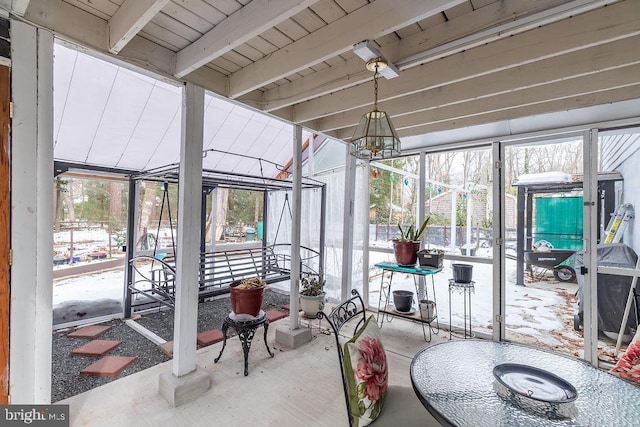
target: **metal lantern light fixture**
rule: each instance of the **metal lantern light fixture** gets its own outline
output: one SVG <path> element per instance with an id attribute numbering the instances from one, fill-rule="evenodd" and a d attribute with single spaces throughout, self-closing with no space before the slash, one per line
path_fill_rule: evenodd
<path id="1" fill-rule="evenodd" d="M 366 65 L 367 69 L 374 72 L 374 110 L 362 116 L 351 140 L 351 154 L 359 158 L 376 159 L 388 158 L 400 154 L 400 141 L 393 125 L 389 117 L 386 112 L 378 110 L 377 102 L 378 98 L 378 84 L 379 72 L 387 66 L 387 62 L 381 58 L 375 58 L 368 61 Z"/>

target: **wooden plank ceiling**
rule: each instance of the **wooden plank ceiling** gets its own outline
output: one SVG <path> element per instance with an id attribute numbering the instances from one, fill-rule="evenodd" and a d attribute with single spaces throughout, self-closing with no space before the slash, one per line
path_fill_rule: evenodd
<path id="1" fill-rule="evenodd" d="M 0 5 L 38 25 L 52 30 L 58 37 L 168 77 L 194 82 L 217 94 L 324 134 L 348 141 L 361 115 L 371 109 L 373 98 L 372 74 L 365 69 L 365 62 L 353 52 L 352 45 L 368 39 L 399 71 L 399 77 L 379 80 L 380 109 L 389 112 L 401 137 L 500 121 L 537 114 L 640 98 L 640 1 L 553 0 L 205 0 L 0 0 Z"/>

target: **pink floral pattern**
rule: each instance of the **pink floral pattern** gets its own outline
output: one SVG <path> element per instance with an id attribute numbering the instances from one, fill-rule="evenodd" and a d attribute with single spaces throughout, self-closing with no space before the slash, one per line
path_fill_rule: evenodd
<path id="1" fill-rule="evenodd" d="M 365 392 L 368 399 L 373 402 L 377 401 L 386 393 L 388 371 L 386 355 L 380 340 L 370 337 L 366 337 L 359 342 L 360 357 L 358 360 L 356 370 L 356 376 L 366 383 Z"/>
<path id="2" fill-rule="evenodd" d="M 640 384 L 640 341 L 634 341 L 629 347 L 622 357 L 611 371 L 613 373 L 617 374 L 621 377 L 635 382 Z"/>
<path id="3" fill-rule="evenodd" d="M 382 337 L 374 316 L 370 316 L 365 323 L 351 339 L 344 345 L 344 366 L 350 404 L 350 410 L 354 427 L 363 427 L 368 425 L 378 417 L 383 407 L 387 391 L 388 371 L 388 362 L 382 341 Z"/>

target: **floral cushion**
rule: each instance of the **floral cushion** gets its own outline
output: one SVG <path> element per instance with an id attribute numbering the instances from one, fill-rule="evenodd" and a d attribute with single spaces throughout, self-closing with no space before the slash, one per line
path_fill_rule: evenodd
<path id="1" fill-rule="evenodd" d="M 355 336 L 344 345 L 344 368 L 349 398 L 351 414 L 354 427 L 364 426 L 368 425 L 376 419 L 381 411 L 387 390 L 388 374 L 388 367 L 386 354 L 381 339 L 381 334 L 376 321 L 371 315 Z"/>
<path id="2" fill-rule="evenodd" d="M 640 341 L 634 341 L 629 347 L 611 371 L 613 373 L 618 375 L 623 378 L 627 379 L 640 384 Z"/>

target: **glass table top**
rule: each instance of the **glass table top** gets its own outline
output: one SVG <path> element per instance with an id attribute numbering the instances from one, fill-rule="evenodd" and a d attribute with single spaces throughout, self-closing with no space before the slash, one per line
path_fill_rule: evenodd
<path id="1" fill-rule="evenodd" d="M 411 377 L 416 394 L 433 415 L 442 422 L 457 426 L 625 426 L 640 425 L 640 387 L 576 359 L 517 344 L 477 340 L 465 340 L 448 342 L 428 347 L 416 354 L 411 366 Z M 496 380 L 493 374 L 493 367 L 505 363 L 518 363 L 545 370 L 567 381 L 577 390 L 578 397 L 571 403 L 551 404 L 531 401 L 513 394 Z"/>

